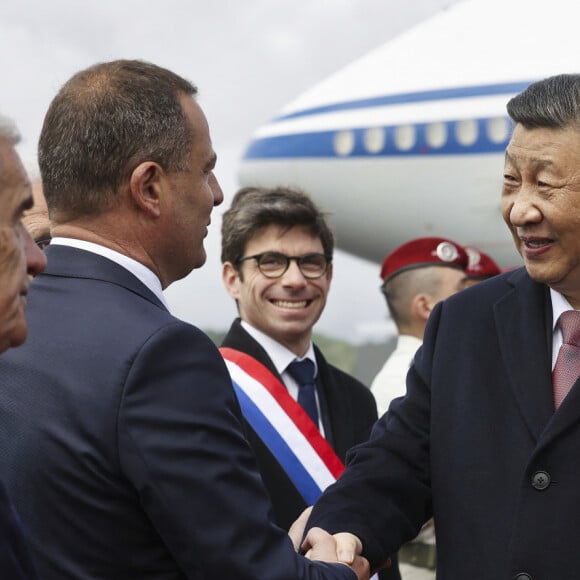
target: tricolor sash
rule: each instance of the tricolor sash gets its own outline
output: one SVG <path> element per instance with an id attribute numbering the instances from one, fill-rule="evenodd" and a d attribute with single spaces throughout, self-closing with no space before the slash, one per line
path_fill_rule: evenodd
<path id="1" fill-rule="evenodd" d="M 291 397 L 283 383 L 268 369 L 253 357 L 235 349 L 221 347 L 220 351 L 227 365 L 243 415 L 285 471 L 308 505 L 313 504 L 321 494 L 323 490 L 338 478 L 344 470 L 343 464 L 302 407 Z"/>

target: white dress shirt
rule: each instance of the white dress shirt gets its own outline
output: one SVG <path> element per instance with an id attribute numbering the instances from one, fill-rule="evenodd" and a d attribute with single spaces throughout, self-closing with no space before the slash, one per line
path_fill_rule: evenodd
<path id="1" fill-rule="evenodd" d="M 371 384 L 371 391 L 375 397 L 379 417 L 385 413 L 393 399 L 402 396 L 406 394 L 406 376 L 417 350 L 423 342 L 415 336 L 407 335 L 399 335 L 396 347 L 387 360 Z"/>
<path id="2" fill-rule="evenodd" d="M 301 360 L 308 359 L 313 362 L 315 370 L 315 378 L 318 374 L 318 368 L 312 342 L 310 342 L 307 352 L 303 357 L 298 357 L 291 351 L 281 344 L 243 320 L 242 319 L 241 325 L 262 347 L 266 351 L 278 373 L 281 377 L 290 395 L 294 400 L 298 400 L 299 385 L 286 369 L 290 363 L 296 360 Z M 324 429 L 320 418 L 321 416 L 320 404 L 317 391 L 315 391 L 316 402 L 317 406 L 319 421 L 318 427 L 322 435 L 324 435 Z"/>

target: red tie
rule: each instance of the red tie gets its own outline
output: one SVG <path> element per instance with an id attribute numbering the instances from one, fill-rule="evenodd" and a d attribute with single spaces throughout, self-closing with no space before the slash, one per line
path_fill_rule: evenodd
<path id="1" fill-rule="evenodd" d="M 552 374 L 555 408 L 557 409 L 568 393 L 580 375 L 580 311 L 567 311 L 562 313 L 559 319 L 559 324 L 563 337 L 563 342 L 560 348 L 554 369 Z"/>

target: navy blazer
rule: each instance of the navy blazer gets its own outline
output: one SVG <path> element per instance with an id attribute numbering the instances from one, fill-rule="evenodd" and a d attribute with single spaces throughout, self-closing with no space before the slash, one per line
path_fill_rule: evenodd
<path id="1" fill-rule="evenodd" d="M 580 576 L 580 552 L 576 535 L 580 518 L 580 462 L 576 461 L 580 448 L 580 388 L 577 382 L 558 410 L 554 412 L 551 379 L 551 311 L 547 287 L 531 280 L 523 268 L 500 276 L 459 293 L 437 306 L 430 318 L 424 342 L 407 376 L 407 396 L 396 400 L 375 428 L 370 442 L 353 450 L 344 476 L 319 500 L 308 525 L 318 525 L 330 531 L 350 530 L 362 539 L 365 553 L 374 565 L 415 535 L 423 523 L 434 513 L 437 532 L 438 580 L 490 580 L 518 578 L 537 580 L 577 580 Z"/>
<path id="2" fill-rule="evenodd" d="M 268 521 L 271 508 L 252 453 L 243 433 L 242 418 L 225 365 L 215 346 L 200 330 L 171 316 L 155 296 L 124 268 L 101 256 L 71 247 L 55 246 L 47 249 L 48 269 L 33 281 L 28 300 L 29 341 L 0 358 L 0 473 L 6 474 L 6 484 L 24 523 L 37 571 L 43 580 L 80 579 L 240 579 L 355 578 L 346 566 L 312 563 L 295 554 L 286 533 Z"/>

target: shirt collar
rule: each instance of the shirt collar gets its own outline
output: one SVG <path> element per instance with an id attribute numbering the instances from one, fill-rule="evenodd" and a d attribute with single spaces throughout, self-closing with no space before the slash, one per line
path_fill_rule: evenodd
<path id="1" fill-rule="evenodd" d="M 299 358 L 290 350 L 261 331 L 250 325 L 247 321 L 241 320 L 241 325 L 262 347 L 266 352 L 270 358 L 279 375 L 281 375 L 285 372 L 288 365 L 296 359 L 300 360 L 309 359 L 315 364 L 315 377 L 318 373 L 318 371 L 316 359 L 312 342 L 310 342 L 307 352 L 303 357 Z"/>
<path id="2" fill-rule="evenodd" d="M 417 350 L 422 344 L 422 340 L 412 335 L 400 334 L 397 339 L 397 348 L 400 347 Z"/>
<path id="3" fill-rule="evenodd" d="M 552 326 L 552 331 L 554 332 L 560 316 L 563 312 L 571 310 L 575 310 L 564 296 L 560 293 L 550 288 L 550 295 L 552 306 L 553 321 Z"/>
<path id="4" fill-rule="evenodd" d="M 154 272 L 141 263 L 123 254 L 102 245 L 87 241 L 72 238 L 58 237 L 54 237 L 51 241 L 51 245 L 58 245 L 67 246 L 91 252 L 107 258 L 123 267 L 130 272 L 142 282 L 148 289 L 152 291 L 165 307 L 169 310 L 167 303 L 162 291 L 162 286 L 160 280 Z"/>

